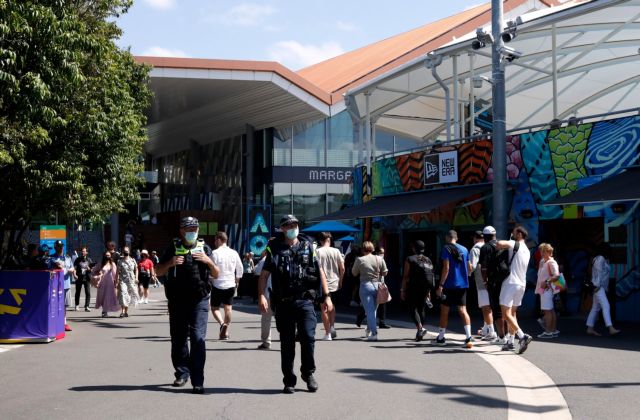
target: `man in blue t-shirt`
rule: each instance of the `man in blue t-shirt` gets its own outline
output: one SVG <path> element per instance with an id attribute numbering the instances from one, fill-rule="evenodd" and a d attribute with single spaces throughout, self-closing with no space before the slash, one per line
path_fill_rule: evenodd
<path id="1" fill-rule="evenodd" d="M 436 291 L 437 296 L 441 298 L 440 328 L 436 343 L 439 345 L 445 345 L 445 334 L 448 322 L 449 310 L 450 306 L 457 306 L 461 318 L 463 322 L 466 338 L 464 344 L 466 348 L 473 348 L 471 333 L 470 319 L 466 309 L 466 294 L 469 286 L 468 279 L 468 274 L 472 269 L 469 259 L 468 249 L 456 243 L 458 238 L 456 230 L 449 230 L 445 236 L 446 243 L 441 252 L 442 268 L 439 285 Z"/>

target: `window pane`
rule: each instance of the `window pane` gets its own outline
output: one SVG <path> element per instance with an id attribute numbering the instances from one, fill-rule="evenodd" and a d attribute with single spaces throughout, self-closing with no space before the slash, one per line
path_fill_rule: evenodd
<path id="1" fill-rule="evenodd" d="M 358 162 L 358 140 L 354 138 L 354 130 L 352 120 L 346 110 L 329 118 L 329 130 L 327 142 L 327 166 L 340 167 L 354 167 Z"/>
<path id="2" fill-rule="evenodd" d="M 291 166 L 291 146 L 292 142 L 291 137 L 291 127 L 287 127 L 274 130 L 273 149 L 273 166 Z"/>
<path id="3" fill-rule="evenodd" d="M 285 215 L 291 213 L 291 183 L 273 183 L 273 225 L 274 227 L 279 225 L 279 220 Z"/>
<path id="4" fill-rule="evenodd" d="M 374 156 L 379 156 L 385 154 L 390 153 L 394 151 L 394 136 L 391 134 L 380 129 L 376 129 L 375 136 L 375 149 Z"/>
<path id="5" fill-rule="evenodd" d="M 327 184 L 327 188 L 328 192 L 327 196 L 328 204 L 328 209 L 329 213 L 335 212 L 353 204 L 352 193 L 352 186 L 348 184 Z"/>
<path id="6" fill-rule="evenodd" d="M 310 219 L 321 216 L 325 214 L 325 184 L 306 184 L 292 183 L 294 204 L 294 215 L 300 220 L 301 224 L 309 223 Z"/>
<path id="7" fill-rule="evenodd" d="M 321 167 L 325 166 L 325 119 L 311 123 L 296 125 L 293 130 L 293 155 L 292 166 L 314 166 Z"/>

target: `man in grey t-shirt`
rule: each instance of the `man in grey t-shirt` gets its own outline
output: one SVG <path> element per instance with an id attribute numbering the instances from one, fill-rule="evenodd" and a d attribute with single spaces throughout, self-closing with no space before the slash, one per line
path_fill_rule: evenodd
<path id="1" fill-rule="evenodd" d="M 327 232 L 321 232 L 318 236 L 318 241 L 319 247 L 316 251 L 316 253 L 320 267 L 324 273 L 327 280 L 328 289 L 331 296 L 332 301 L 335 302 L 335 293 L 342 287 L 342 283 L 345 271 L 344 262 L 342 255 L 338 249 L 331 247 L 331 234 Z M 322 312 L 322 319 L 326 333 L 322 340 L 330 341 L 337 337 L 334 325 L 336 313 L 334 305 L 332 310 L 328 312 Z"/>

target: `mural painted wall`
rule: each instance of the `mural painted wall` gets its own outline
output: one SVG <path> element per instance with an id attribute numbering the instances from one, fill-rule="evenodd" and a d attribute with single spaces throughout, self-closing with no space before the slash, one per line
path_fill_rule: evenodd
<path id="1" fill-rule="evenodd" d="M 638 204 L 625 206 L 627 211 L 615 213 L 609 204 L 598 203 L 582 206 L 546 206 L 547 201 L 565 196 L 578 189 L 581 182 L 609 177 L 623 171 L 625 167 L 639 164 L 640 148 L 640 115 L 548 130 L 544 130 L 511 136 L 507 140 L 507 169 L 509 186 L 509 222 L 523 224 L 529 231 L 531 248 L 538 245 L 540 223 L 546 220 L 573 219 L 600 217 L 604 220 L 605 227 L 628 225 L 627 246 L 627 264 L 613 264 L 618 283 L 616 293 L 619 299 L 627 299 L 640 289 L 640 273 L 638 269 Z M 492 145 L 491 140 L 479 140 L 474 142 L 454 146 L 434 147 L 421 151 L 379 160 L 373 163 L 371 179 L 373 197 L 425 189 L 423 182 L 424 155 L 452 150 L 458 150 L 459 182 L 450 186 L 493 181 L 493 170 L 491 165 Z M 451 203 L 426 214 L 417 214 L 384 219 L 384 230 L 427 228 L 437 225 L 464 226 L 482 226 L 490 218 L 491 200 L 476 196 L 464 200 L 473 204 Z M 584 263 L 586 256 L 568 256 L 576 267 Z"/>

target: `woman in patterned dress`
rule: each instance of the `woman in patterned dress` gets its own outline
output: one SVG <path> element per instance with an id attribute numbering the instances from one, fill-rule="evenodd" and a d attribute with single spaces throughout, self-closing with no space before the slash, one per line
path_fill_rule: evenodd
<path id="1" fill-rule="evenodd" d="M 111 252 L 107 251 L 103 255 L 102 261 L 100 265 L 96 265 L 93 272 L 93 284 L 98 288 L 95 307 L 97 309 L 102 308 L 102 318 L 107 317 L 109 311 L 117 311 L 119 308 L 118 301 L 116 295 L 116 290 L 115 286 L 117 273 L 116 265 L 112 260 Z"/>
<path id="2" fill-rule="evenodd" d="M 132 303 L 135 308 L 139 301 L 139 297 L 137 287 L 138 268 L 135 259 L 130 256 L 130 251 L 129 247 L 124 247 L 122 256 L 119 260 L 117 266 L 117 282 L 118 298 L 121 308 L 120 318 L 128 317 L 128 310 Z"/>

